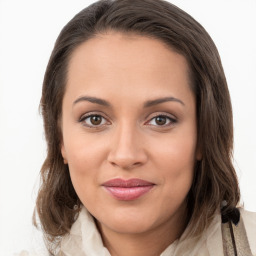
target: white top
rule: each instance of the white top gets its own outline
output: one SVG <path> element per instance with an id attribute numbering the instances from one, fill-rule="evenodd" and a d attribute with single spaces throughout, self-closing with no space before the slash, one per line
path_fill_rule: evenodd
<path id="1" fill-rule="evenodd" d="M 108 250 L 103 245 L 101 237 L 97 229 L 94 221 L 92 217 L 84 207 L 80 213 L 78 218 L 71 228 L 70 235 L 65 236 L 62 241 L 60 250 L 64 256 L 111 256 Z M 186 230 L 181 237 L 165 249 L 160 256 L 224 256 L 222 242 L 221 221 L 221 217 L 218 213 L 214 218 L 208 229 L 204 231 L 200 238 L 183 239 L 186 234 Z M 246 230 L 250 246 L 253 256 L 256 256 L 256 213 L 249 212 L 242 209 L 240 210 Z M 20 256 L 42 256 L 44 255 L 32 254 L 27 252 L 23 252 L 17 255 Z"/>

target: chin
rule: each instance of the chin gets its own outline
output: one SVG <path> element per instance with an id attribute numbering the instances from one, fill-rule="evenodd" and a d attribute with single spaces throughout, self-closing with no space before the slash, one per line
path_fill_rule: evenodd
<path id="1" fill-rule="evenodd" d="M 148 231 L 154 228 L 155 225 L 157 225 L 157 221 L 152 214 L 152 212 L 150 213 L 141 212 L 133 211 L 119 211 L 121 210 L 113 212 L 107 215 L 105 212 L 104 216 L 98 216 L 98 219 L 95 215 L 98 225 L 104 226 L 109 229 L 115 232 L 119 233 L 134 234 L 143 233 Z"/>
<path id="2" fill-rule="evenodd" d="M 138 222 L 138 220 L 134 220 L 120 221 L 112 220 L 114 221 L 105 222 L 107 223 L 106 227 L 117 233 L 130 234 L 138 234 L 146 232 L 153 228 L 151 223 L 142 222 Z M 104 223 L 101 224 L 104 225 Z"/>

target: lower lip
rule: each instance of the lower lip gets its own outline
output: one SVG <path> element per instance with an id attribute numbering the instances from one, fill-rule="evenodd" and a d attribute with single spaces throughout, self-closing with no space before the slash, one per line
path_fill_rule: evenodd
<path id="1" fill-rule="evenodd" d="M 105 187 L 106 190 L 115 198 L 119 200 L 128 201 L 137 199 L 148 192 L 152 189 L 154 185 L 149 185 L 147 186 L 129 187 Z"/>

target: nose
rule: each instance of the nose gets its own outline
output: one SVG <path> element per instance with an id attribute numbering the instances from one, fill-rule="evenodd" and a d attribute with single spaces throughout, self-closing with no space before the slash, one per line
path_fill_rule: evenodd
<path id="1" fill-rule="evenodd" d="M 136 129 L 131 127 L 127 124 L 116 128 L 115 134 L 113 136 L 110 141 L 111 145 L 110 146 L 110 150 L 108 156 L 108 160 L 113 166 L 118 167 L 122 169 L 129 170 L 133 169 L 146 163 L 147 159 L 147 155 L 143 145 L 143 141 L 139 133 Z"/>

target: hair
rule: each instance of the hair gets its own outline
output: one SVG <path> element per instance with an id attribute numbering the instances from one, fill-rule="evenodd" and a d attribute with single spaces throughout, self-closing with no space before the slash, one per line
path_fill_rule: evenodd
<path id="1" fill-rule="evenodd" d="M 191 230 L 190 235 L 200 235 L 206 227 L 208 227 L 216 211 L 220 210 L 222 201 L 226 201 L 225 211 L 230 211 L 236 207 L 240 199 L 240 194 L 237 177 L 232 163 L 233 141 L 233 125 L 231 101 L 224 72 L 216 46 L 204 28 L 188 14 L 171 3 L 161 0 L 101 0 L 84 9 L 73 18 L 62 30 L 56 42 L 47 67 L 44 79 L 40 106 L 43 117 L 47 150 L 47 156 L 41 170 L 41 184 L 38 194 L 35 211 L 38 215 L 48 246 L 49 253 L 51 251 L 50 244 L 56 244 L 64 235 L 68 234 L 81 209 L 82 204 L 75 191 L 71 181 L 68 166 L 64 164 L 60 149 L 62 140 L 62 134 L 60 124 L 62 113 L 62 102 L 65 90 L 69 60 L 74 50 L 83 43 L 99 34 L 113 31 L 127 34 L 131 33 L 159 40 L 186 58 L 190 70 L 191 88 L 196 98 L 197 126 L 198 146 L 202 154 L 202 159 L 195 164 L 194 177 L 191 188 L 187 196 L 187 205 Z"/>

